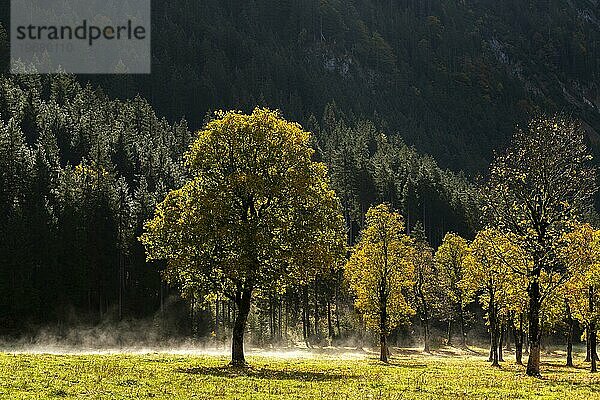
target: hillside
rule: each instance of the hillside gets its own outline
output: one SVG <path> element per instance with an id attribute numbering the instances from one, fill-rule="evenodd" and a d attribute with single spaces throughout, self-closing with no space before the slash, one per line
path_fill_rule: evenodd
<path id="1" fill-rule="evenodd" d="M 193 129 L 199 128 L 208 110 L 238 108 L 248 110 L 258 104 L 280 109 L 291 119 L 307 121 L 310 115 L 320 118 L 326 105 L 333 101 L 343 110 L 359 117 L 386 121 L 389 132 L 398 134 L 410 145 L 435 157 L 443 166 L 472 172 L 482 170 L 488 163 L 493 149 L 503 146 L 517 123 L 539 110 L 572 112 L 588 124 L 592 144 L 597 150 L 600 130 L 600 14 L 598 0 L 514 0 L 498 2 L 491 0 L 407 0 L 391 1 L 369 0 L 226 0 L 153 2 L 153 76 L 99 77 L 92 80 L 116 96 L 132 97 L 140 92 L 162 113 L 174 121 L 185 116 Z"/>
<path id="2" fill-rule="evenodd" d="M 369 0 L 259 0 L 251 1 L 229 0 L 178 0 L 154 3 L 154 72 L 152 78 L 99 78 L 97 82 L 114 94 L 131 97 L 141 90 L 159 111 L 174 119 L 185 116 L 193 129 L 199 127 L 207 109 L 238 108 L 248 110 L 257 104 L 280 108 L 288 118 L 305 121 L 313 114 L 319 119 L 326 105 L 333 101 L 345 112 L 387 123 L 390 132 L 399 134 L 408 144 L 434 156 L 445 167 L 478 172 L 488 164 L 493 149 L 504 146 L 515 125 L 537 110 L 560 110 L 575 114 L 589 125 L 592 143 L 597 147 L 600 128 L 600 16 L 598 0 L 516 0 L 499 2 L 491 0 L 413 0 L 391 1 Z"/>

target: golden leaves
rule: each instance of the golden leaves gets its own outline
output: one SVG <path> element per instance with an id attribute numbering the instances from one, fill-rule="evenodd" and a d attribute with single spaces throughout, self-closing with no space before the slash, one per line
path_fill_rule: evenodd
<path id="1" fill-rule="evenodd" d="M 342 217 L 339 212 L 338 199 L 330 188 L 325 165 L 311 161 L 313 151 L 309 146 L 309 133 L 302 130 L 300 125 L 283 120 L 279 112 L 257 107 L 249 116 L 238 111 L 218 112 L 199 134 L 185 156 L 191 179 L 180 190 L 171 192 L 158 207 L 154 220 L 148 223 L 142 240 L 151 259 L 169 259 L 169 265 L 177 265 L 180 277 L 196 275 L 199 280 L 217 281 L 231 286 L 249 284 L 256 288 L 276 285 L 284 277 L 303 281 L 320 270 L 336 264 L 343 254 L 345 241 Z"/>
<path id="2" fill-rule="evenodd" d="M 415 250 L 413 240 L 403 233 L 404 226 L 402 216 L 385 204 L 381 204 L 370 209 L 367 213 L 366 226 L 346 266 L 345 275 L 350 287 L 355 295 L 355 306 L 364 316 L 368 327 L 379 333 L 386 334 L 415 312 L 406 299 L 405 292 L 413 285 Z M 383 308 L 385 308 L 386 320 L 382 322 Z M 380 332 L 382 326 L 386 326 L 387 332 Z"/>

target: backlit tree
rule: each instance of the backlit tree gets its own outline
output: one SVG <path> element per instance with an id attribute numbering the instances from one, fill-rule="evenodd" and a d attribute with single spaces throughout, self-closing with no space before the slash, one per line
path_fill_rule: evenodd
<path id="1" fill-rule="evenodd" d="M 587 212 L 591 206 L 593 196 L 596 191 L 595 171 L 589 164 L 591 158 L 584 142 L 584 132 L 578 123 L 559 116 L 534 118 L 525 129 L 517 130 L 511 145 L 504 154 L 498 155 L 492 165 L 486 191 L 487 210 L 495 227 L 511 234 L 511 238 L 531 256 L 532 263 L 520 271 L 527 276 L 529 302 L 528 313 L 530 353 L 527 368 L 527 375 L 540 376 L 540 309 L 545 298 L 565 280 L 566 269 L 556 256 L 561 237 L 568 228 L 568 222 Z M 541 285 L 543 274 L 547 277 L 545 286 Z"/>
<path id="2" fill-rule="evenodd" d="M 335 264 L 343 254 L 345 243 L 343 222 L 337 197 L 330 188 L 325 165 L 312 161 L 313 150 L 309 146 L 309 135 L 299 125 L 285 121 L 277 112 L 256 108 L 250 116 L 236 112 L 218 113 L 198 135 L 185 157 L 190 179 L 182 188 L 170 192 L 157 208 L 154 218 L 146 224 L 146 230 L 141 239 L 145 245 L 149 259 L 165 259 L 169 262 L 165 275 L 168 281 L 184 286 L 196 285 L 210 292 L 218 292 L 233 301 L 237 309 L 233 330 L 232 351 L 232 365 L 245 365 L 243 340 L 253 295 L 262 290 L 269 291 L 286 279 L 292 279 L 298 283 Z"/>
<path id="3" fill-rule="evenodd" d="M 360 240 L 354 249 L 346 267 L 345 274 L 351 288 L 355 295 L 355 306 L 364 317 L 368 328 L 377 333 L 380 339 L 380 361 L 388 362 L 387 335 L 402 322 L 407 323 L 409 317 L 415 313 L 407 301 L 407 293 L 413 283 L 413 266 L 411 261 L 414 255 L 413 243 L 410 237 L 404 234 L 404 225 L 402 216 L 392 210 L 386 203 L 372 208 L 367 212 L 365 229 L 361 233 Z"/>
<path id="4" fill-rule="evenodd" d="M 449 308 L 450 314 L 448 317 L 448 344 L 451 344 L 451 323 L 453 319 L 457 318 L 459 324 L 461 339 L 460 345 L 466 346 L 466 315 L 465 306 L 469 303 L 469 299 L 463 287 L 459 284 L 464 277 L 469 264 L 473 262 L 468 244 L 466 240 L 458 235 L 453 233 L 447 233 L 435 254 L 435 263 Z"/>
<path id="5" fill-rule="evenodd" d="M 596 338 L 598 317 L 600 317 L 600 232 L 595 230 L 588 224 L 580 224 L 572 231 L 565 235 L 566 244 L 562 253 L 567 265 L 569 278 L 562 291 L 570 311 L 574 317 L 585 326 L 589 343 L 588 348 L 591 365 L 591 372 L 597 372 Z"/>
<path id="6" fill-rule="evenodd" d="M 491 360 L 493 366 L 499 366 L 499 336 L 501 332 L 501 321 L 508 318 L 513 304 L 518 302 L 525 294 L 525 288 L 520 275 L 511 270 L 511 265 L 519 263 L 521 258 L 520 249 L 516 247 L 501 233 L 492 229 L 487 229 L 479 232 L 470 247 L 474 262 L 467 263 L 464 277 L 460 284 L 469 295 L 477 295 L 482 306 L 487 311 L 486 315 L 491 336 Z"/>

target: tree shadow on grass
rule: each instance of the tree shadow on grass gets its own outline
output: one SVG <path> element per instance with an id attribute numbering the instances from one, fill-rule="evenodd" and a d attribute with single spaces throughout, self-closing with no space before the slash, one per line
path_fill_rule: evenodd
<path id="1" fill-rule="evenodd" d="M 387 364 L 381 364 L 390 367 L 402 368 L 413 369 L 427 369 L 429 365 L 422 363 L 415 363 L 411 362 L 401 361 L 392 360 Z"/>
<path id="2" fill-rule="evenodd" d="M 487 352 L 483 352 L 473 349 L 468 346 L 465 346 L 463 350 L 468 354 L 470 354 L 480 356 L 485 356 L 489 354 Z M 509 353 L 507 350 L 507 354 Z"/>
<path id="3" fill-rule="evenodd" d="M 207 375 L 211 376 L 229 378 L 248 377 L 262 379 L 288 380 L 309 381 L 323 381 L 342 380 L 356 377 L 354 375 L 322 372 L 301 371 L 287 370 L 278 370 L 266 368 L 255 368 L 251 367 L 245 368 L 236 368 L 228 366 L 222 366 L 218 367 L 204 367 L 182 368 L 175 370 L 180 373 L 199 375 Z"/>
<path id="4" fill-rule="evenodd" d="M 431 355 L 435 357 L 442 357 L 455 358 L 460 356 L 455 351 L 447 349 L 435 349 L 430 352 Z"/>
<path id="5" fill-rule="evenodd" d="M 432 347 L 430 351 L 426 352 L 420 349 L 410 348 L 391 348 L 391 356 L 403 356 L 446 357 L 453 358 L 471 355 L 478 356 L 483 356 L 487 354 L 471 348 L 467 346 L 463 347 L 445 346 L 439 347 Z"/>
<path id="6" fill-rule="evenodd" d="M 470 355 L 483 355 L 477 351 L 465 348 L 466 349 L 450 348 L 439 348 L 437 349 L 433 349 L 428 353 L 423 353 L 430 357 L 434 357 L 439 358 L 437 357 L 448 358 L 459 358 Z"/>
<path id="7" fill-rule="evenodd" d="M 396 355 L 397 356 L 420 356 L 427 353 L 425 353 L 419 349 L 407 348 L 397 348 L 395 347 L 390 349 L 390 352 L 392 356 Z"/>
<path id="8" fill-rule="evenodd" d="M 550 367 L 552 373 L 572 373 L 578 370 L 590 370 L 589 366 L 579 364 L 571 367 L 567 367 L 563 361 L 563 363 L 556 361 L 541 361 L 540 364 L 541 367 Z"/>

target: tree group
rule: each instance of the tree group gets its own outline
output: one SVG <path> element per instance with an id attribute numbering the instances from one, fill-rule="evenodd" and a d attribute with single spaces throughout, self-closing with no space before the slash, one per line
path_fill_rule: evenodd
<path id="1" fill-rule="evenodd" d="M 425 351 L 430 351 L 430 323 L 434 316 L 448 324 L 446 344 L 452 344 L 452 323 L 458 323 L 461 347 L 467 347 L 468 306 L 477 299 L 484 311 L 490 336 L 490 360 L 495 367 L 502 361 L 502 341 L 511 329 L 515 340 L 517 363 L 521 362 L 524 332 L 523 319 L 526 315 L 529 356 L 527 374 L 539 376 L 541 332 L 557 293 L 561 293 L 569 314 L 584 322 L 588 333 L 592 368 L 595 372 L 596 300 L 596 235 L 591 227 L 577 222 L 590 216 L 592 199 L 596 189 L 595 176 L 579 125 L 559 116 L 534 118 L 525 130 L 518 130 L 510 147 L 495 160 L 482 194 L 483 204 L 482 227 L 471 242 L 454 233 L 447 233 L 434 254 L 426 242 L 421 223 L 414 226 L 412 238 L 407 232 L 403 216 L 389 204 L 373 205 L 366 213 L 363 227 L 344 267 L 344 276 L 354 300 L 354 306 L 368 328 L 379 336 L 381 362 L 388 360 L 388 336 L 401 325 L 408 325 L 416 312 L 424 325 Z M 182 286 L 192 285 L 200 291 L 221 293 L 234 302 L 237 311 L 233 332 L 232 363 L 244 364 L 243 335 L 250 310 L 251 297 L 254 290 L 286 292 L 286 281 L 301 285 L 316 281 L 338 270 L 345 243 L 353 244 L 353 222 L 349 206 L 352 197 L 343 198 L 340 205 L 329 184 L 325 165 L 312 161 L 309 134 L 269 110 L 257 109 L 252 114 L 220 113 L 201 131 L 185 157 L 190 179 L 181 189 L 173 190 L 159 206 L 142 239 L 151 259 L 168 259 L 166 277 Z M 387 184 L 395 184 L 391 169 L 375 161 L 378 181 L 385 194 Z M 346 223 L 347 236 L 344 240 L 343 217 Z"/>

